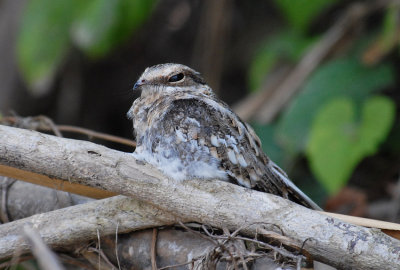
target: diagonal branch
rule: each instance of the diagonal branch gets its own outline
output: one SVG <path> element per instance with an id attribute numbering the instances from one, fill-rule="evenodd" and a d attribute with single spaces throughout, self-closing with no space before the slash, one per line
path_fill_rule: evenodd
<path id="1" fill-rule="evenodd" d="M 372 13 L 391 5 L 397 0 L 383 0 L 379 1 L 367 1 L 363 2 L 359 1 L 350 5 L 336 21 L 334 25 L 326 31 L 322 38 L 307 51 L 293 69 L 289 71 L 285 68 L 284 70 L 279 70 L 270 77 L 272 81 L 268 81 L 262 86 L 261 91 L 248 97 L 234 106 L 234 110 L 244 121 L 248 121 L 252 119 L 263 124 L 270 123 L 276 116 L 283 107 L 287 104 L 300 88 L 301 86 L 314 70 L 333 52 L 335 48 L 343 39 L 347 35 L 368 16 Z"/>
<path id="2" fill-rule="evenodd" d="M 137 164 L 132 155 L 113 150 L 88 142 L 60 138 L 35 132 L 10 127 L 0 126 L 0 164 L 4 166 L 44 175 L 48 177 L 86 185 L 133 197 L 160 210 L 160 213 L 173 213 L 177 220 L 194 221 L 212 226 L 234 230 L 242 226 L 259 222 L 274 224 L 280 227 L 286 236 L 291 238 L 300 246 L 304 243 L 304 247 L 315 259 L 343 269 L 359 268 L 364 269 L 395 269 L 400 263 L 400 242 L 375 229 L 370 229 L 349 224 L 308 209 L 276 196 L 251 190 L 220 181 L 206 181 L 196 180 L 177 182 L 166 178 L 149 166 Z M 253 235 L 257 234 L 258 225 L 253 225 L 246 228 L 244 232 Z"/>

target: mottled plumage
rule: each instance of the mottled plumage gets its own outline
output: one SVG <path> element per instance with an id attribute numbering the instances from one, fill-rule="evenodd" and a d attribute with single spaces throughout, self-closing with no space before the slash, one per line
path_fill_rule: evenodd
<path id="1" fill-rule="evenodd" d="M 159 169 L 167 176 L 176 180 L 195 179 L 216 179 L 228 181 L 250 188 L 275 194 L 292 200 L 312 208 L 319 209 L 316 205 L 289 180 L 284 172 L 263 153 L 259 139 L 250 126 L 245 123 L 223 102 L 216 97 L 211 88 L 207 85 L 198 72 L 186 66 L 178 64 L 163 64 L 147 68 L 134 86 L 134 91 L 141 91 L 140 97 L 135 100 L 127 115 L 133 120 L 134 131 L 136 135 L 137 145 L 134 155 L 137 159 L 150 163 Z"/>

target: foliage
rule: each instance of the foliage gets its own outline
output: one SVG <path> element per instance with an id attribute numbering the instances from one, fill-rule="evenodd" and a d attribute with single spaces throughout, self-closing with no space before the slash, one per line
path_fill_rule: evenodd
<path id="1" fill-rule="evenodd" d="M 276 5 L 280 8 L 283 14 L 286 18 L 292 28 L 303 32 L 307 30 L 313 19 L 319 15 L 334 3 L 338 0 L 315 0 L 311 1 L 307 0 L 275 0 Z"/>
<path id="2" fill-rule="evenodd" d="M 313 19 L 338 0 L 317 0 L 311 2 L 307 0 L 275 0 L 275 3 L 287 20 L 290 26 L 286 29 L 282 29 L 276 34 L 261 43 L 259 49 L 256 53 L 251 64 L 248 77 L 249 88 L 252 92 L 259 90 L 261 85 L 265 78 L 265 76 L 281 59 L 286 60 L 294 63 L 298 60 L 307 48 L 317 40 L 315 38 L 309 37 L 304 34 Z"/>
<path id="3" fill-rule="evenodd" d="M 154 1 L 134 0 L 136 1 L 126 0 L 113 1 L 105 0 L 95 0 L 86 5 L 78 18 L 73 22 L 72 29 L 72 37 L 75 44 L 91 57 L 101 57 L 108 53 L 113 48 L 129 37 L 132 33 L 148 16 L 153 7 Z"/>
<path id="4" fill-rule="evenodd" d="M 17 53 L 19 65 L 26 81 L 36 89 L 44 89 L 55 73 L 56 67 L 59 66 L 66 55 L 69 47 L 69 37 L 68 35 L 70 24 L 76 12 L 74 1 L 60 1 L 55 5 L 55 1 L 47 0 L 39 0 L 35 1 L 30 1 L 27 5 L 25 14 L 23 17 L 20 34 L 17 44 Z"/>
<path id="5" fill-rule="evenodd" d="M 314 39 L 307 38 L 294 31 L 282 31 L 268 39 L 263 43 L 257 52 L 251 65 L 249 71 L 249 89 L 252 91 L 257 91 L 261 86 L 265 79 L 265 75 L 282 59 L 293 62 L 297 61 L 308 47 L 314 42 Z"/>
<path id="6" fill-rule="evenodd" d="M 393 5 L 387 9 L 379 32 L 366 32 L 362 38 L 347 50 L 341 57 L 328 60 L 309 77 L 296 96 L 274 123 L 266 125 L 255 124 L 255 129 L 262 139 L 266 152 L 282 166 L 288 168 L 298 155 L 306 155 L 314 175 L 330 194 L 337 192 L 348 180 L 358 163 L 364 158 L 377 152 L 381 143 L 385 141 L 393 125 L 395 116 L 395 105 L 388 97 L 376 96 L 377 92 L 388 87 L 394 83 L 394 70 L 389 60 L 382 61 L 384 56 L 399 42 L 397 20 L 399 5 Z M 251 91 L 259 90 L 263 82 L 271 71 L 284 61 L 292 63 L 296 63 L 308 48 L 320 38 L 308 33 L 313 21 L 339 1 L 306 1 L 276 0 L 276 4 L 287 21 L 288 27 L 260 44 L 260 49 L 256 53 L 249 69 L 248 81 Z"/>
<path id="7" fill-rule="evenodd" d="M 385 139 L 394 121 L 395 109 L 395 105 L 390 99 L 381 96 L 368 98 L 364 103 L 362 107 L 361 117 L 357 117 L 357 106 L 350 98 L 346 97 L 336 98 L 332 99 L 319 110 L 313 122 L 309 142 L 307 146 L 307 153 L 312 170 L 328 191 L 330 193 L 336 193 L 345 183 L 360 160 L 365 157 L 376 152 L 380 143 Z"/>
<path id="8" fill-rule="evenodd" d="M 308 140 L 312 122 L 315 116 L 323 105 L 331 100 L 342 96 L 346 96 L 359 103 L 373 92 L 388 86 L 393 82 L 394 78 L 391 67 L 386 64 L 382 64 L 375 67 L 366 67 L 355 58 L 344 58 L 330 61 L 320 67 L 308 80 L 296 98 L 289 106 L 279 121 L 277 131 L 280 141 L 288 153 L 296 154 L 304 151 Z"/>
<path id="9" fill-rule="evenodd" d="M 18 62 L 24 78 L 35 95 L 39 95 L 48 89 L 48 84 L 53 80 L 55 73 L 65 59 L 72 45 L 79 48 L 87 55 L 93 58 L 102 57 L 131 36 L 134 31 L 140 26 L 149 15 L 157 0 L 89 0 L 85 1 L 73 0 L 30 0 L 24 12 L 17 44 L 17 52 Z"/>

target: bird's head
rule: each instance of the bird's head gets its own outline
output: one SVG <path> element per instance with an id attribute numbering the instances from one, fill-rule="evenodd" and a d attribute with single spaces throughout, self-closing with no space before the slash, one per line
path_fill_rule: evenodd
<path id="1" fill-rule="evenodd" d="M 141 95 L 142 97 L 156 92 L 160 92 L 164 91 L 169 92 L 187 90 L 194 90 L 203 88 L 206 84 L 200 73 L 184 65 L 172 63 L 168 63 L 166 64 L 161 64 L 153 66 L 146 68 L 146 69 L 134 85 L 133 89 L 141 91 Z"/>

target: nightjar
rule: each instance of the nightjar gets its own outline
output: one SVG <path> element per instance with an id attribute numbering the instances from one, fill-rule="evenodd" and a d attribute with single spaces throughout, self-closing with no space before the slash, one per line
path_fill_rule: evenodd
<path id="1" fill-rule="evenodd" d="M 313 209 L 321 209 L 293 184 L 282 170 L 263 153 L 261 146 L 261 142 L 251 127 L 240 119 L 229 107 L 216 96 L 198 72 L 184 65 L 169 63 L 152 66 L 146 69 L 134 86 L 134 91 L 140 91 L 140 97 L 135 100 L 128 113 L 128 117 L 132 119 L 137 145 L 134 155 L 136 159 L 152 164 L 167 176 L 175 180 L 198 179 L 215 179 L 227 181 L 249 188 L 274 194 L 291 200 Z"/>

